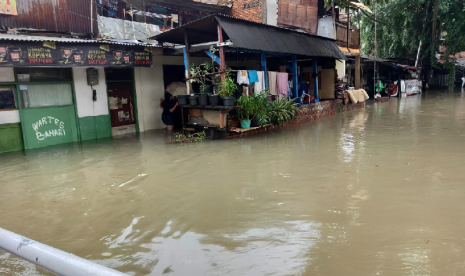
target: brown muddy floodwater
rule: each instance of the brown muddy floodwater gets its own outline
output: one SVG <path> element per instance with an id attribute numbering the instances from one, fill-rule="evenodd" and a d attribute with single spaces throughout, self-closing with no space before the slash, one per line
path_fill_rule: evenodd
<path id="1" fill-rule="evenodd" d="M 132 275 L 278 275 L 386 275 L 465 275 L 465 92 L 429 92 L 421 96 L 368 105 L 365 110 L 355 111 L 245 139 L 184 145 L 166 145 L 164 132 L 150 132 L 138 138 L 127 138 L 48 148 L 29 152 L 0 155 L 0 227 Z M 0 275 L 50 275 L 2 251 L 0 255 Z"/>

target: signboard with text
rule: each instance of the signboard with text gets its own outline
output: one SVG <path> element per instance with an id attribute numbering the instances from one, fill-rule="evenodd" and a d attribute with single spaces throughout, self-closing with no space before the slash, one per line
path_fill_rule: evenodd
<path id="1" fill-rule="evenodd" d="M 68 67 L 90 66 L 95 67 L 151 67 L 152 63 L 152 57 L 151 48 L 139 46 L 110 45 L 100 44 L 75 44 L 52 42 L 12 42 L 2 41 L 0 44 L 0 66 L 26 67 L 31 66 Z"/>
<path id="2" fill-rule="evenodd" d="M 17 10 L 16 4 L 16 0 L 0 0 L 0 14 L 14 15 L 18 15 Z"/>

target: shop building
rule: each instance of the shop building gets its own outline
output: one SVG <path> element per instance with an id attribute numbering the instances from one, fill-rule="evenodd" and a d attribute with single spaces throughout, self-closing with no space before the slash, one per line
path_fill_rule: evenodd
<path id="1" fill-rule="evenodd" d="M 126 133 L 139 133 L 136 85 L 136 74 L 146 73 L 138 67 L 145 67 L 147 73 L 151 71 L 153 46 L 117 42 L 45 37 L 36 36 L 0 35 L 0 71 L 0 138 L 0 152 L 39 148 L 45 146 L 111 137 Z"/>

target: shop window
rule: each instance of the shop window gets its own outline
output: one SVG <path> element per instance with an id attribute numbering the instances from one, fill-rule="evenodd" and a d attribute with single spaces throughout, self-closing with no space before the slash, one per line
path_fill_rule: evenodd
<path id="1" fill-rule="evenodd" d="M 71 69 L 67 68 L 17 68 L 16 71 L 18 82 L 68 82 L 72 81 L 72 74 Z"/>
<path id="2" fill-rule="evenodd" d="M 126 81 L 133 80 L 133 73 L 132 68 L 120 68 L 122 69 L 108 68 L 110 69 L 106 69 L 105 74 L 106 72 L 106 80 L 109 81 Z"/>
<path id="3" fill-rule="evenodd" d="M 17 107 L 16 95 L 14 86 L 10 86 L 4 87 L 6 86 L 1 86 L 0 89 L 0 111 L 3 110 L 16 109 Z"/>
<path id="4" fill-rule="evenodd" d="M 23 108 L 51 107 L 52 106 L 65 106 L 73 104 L 72 89 L 70 84 L 46 84 L 42 85 L 20 85 L 21 99 Z"/>

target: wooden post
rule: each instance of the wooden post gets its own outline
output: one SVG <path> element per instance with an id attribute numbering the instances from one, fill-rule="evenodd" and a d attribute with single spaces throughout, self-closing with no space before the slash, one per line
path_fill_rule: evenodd
<path id="1" fill-rule="evenodd" d="M 361 79 L 361 72 L 360 67 L 361 59 L 360 55 L 359 55 L 355 57 L 355 89 L 360 89 L 361 87 L 360 83 Z"/>
<path id="2" fill-rule="evenodd" d="M 189 68 L 190 63 L 190 59 L 189 48 L 190 48 L 188 38 L 187 30 L 184 31 L 184 36 L 185 46 L 183 50 L 184 57 L 185 73 L 186 78 L 187 94 L 189 95 L 193 92 L 192 89 L 192 85 L 190 80 L 191 76 Z"/>
<path id="3" fill-rule="evenodd" d="M 221 75 L 222 80 L 224 81 L 226 77 L 226 72 L 225 74 L 226 69 L 225 58 L 224 46 L 220 46 L 219 48 L 220 62 L 220 71 L 224 72 Z M 220 44 L 224 42 L 223 37 L 223 33 L 222 28 L 220 24 L 218 24 L 218 41 Z"/>
<path id="4" fill-rule="evenodd" d="M 347 10 L 347 45 L 348 51 L 350 54 L 350 7 L 348 7 Z"/>

